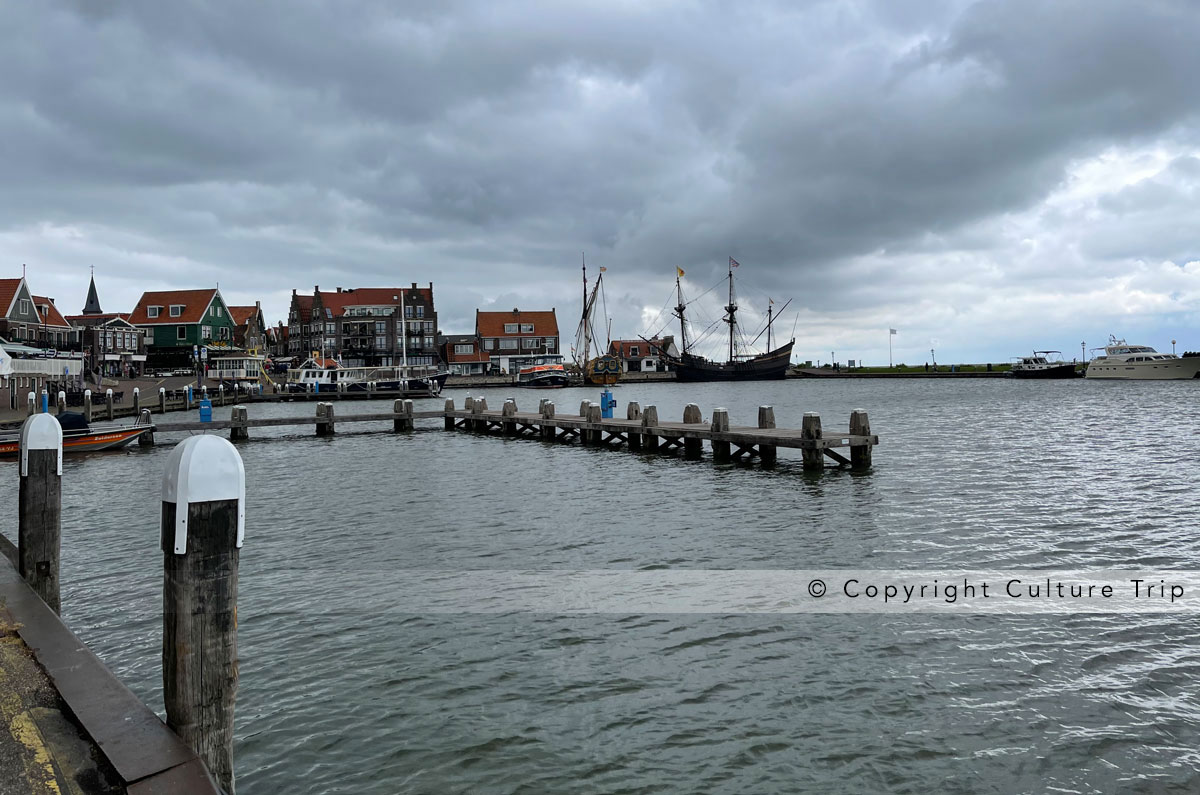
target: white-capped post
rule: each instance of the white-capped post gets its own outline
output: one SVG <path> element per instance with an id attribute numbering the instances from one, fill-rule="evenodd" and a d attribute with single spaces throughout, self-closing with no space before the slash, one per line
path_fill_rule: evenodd
<path id="1" fill-rule="evenodd" d="M 63 439 L 61 425 L 55 417 L 45 413 L 29 415 L 22 428 L 20 439 L 18 532 L 19 571 L 32 588 L 57 614 L 60 610 L 59 573 L 61 526 L 61 486 Z"/>
<path id="2" fill-rule="evenodd" d="M 238 679 L 237 654 L 237 612 L 238 570 L 245 523 L 245 471 L 241 457 L 230 442 L 213 434 L 190 437 L 171 451 L 163 477 L 160 543 L 164 559 L 163 662 L 164 699 L 168 725 L 199 755 L 221 787 L 230 795 L 234 793 L 232 753 L 234 709 Z"/>
<path id="3" fill-rule="evenodd" d="M 114 421 L 114 396 L 112 388 L 108 388 L 106 391 L 106 417 L 109 422 Z"/>

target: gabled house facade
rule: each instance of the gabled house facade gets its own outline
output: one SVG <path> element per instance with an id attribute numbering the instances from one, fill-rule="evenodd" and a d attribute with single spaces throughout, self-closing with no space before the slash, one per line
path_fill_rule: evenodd
<path id="1" fill-rule="evenodd" d="M 515 373 L 520 367 L 540 361 L 561 361 L 562 357 L 555 308 L 548 311 L 523 311 L 515 307 L 511 312 L 476 311 L 476 335 L 490 359 L 490 371 L 505 374 Z"/>
<path id="2" fill-rule="evenodd" d="M 229 310 L 234 323 L 233 343 L 235 347 L 255 355 L 266 355 L 268 351 L 268 331 L 261 307 L 261 302 L 257 302 L 252 306 L 230 306 Z"/>
<path id="3" fill-rule="evenodd" d="M 288 355 L 303 359 L 315 354 L 338 358 L 344 366 L 399 366 L 405 363 L 405 353 L 408 365 L 432 365 L 438 362 L 437 321 L 432 282 L 425 288 L 412 283 L 410 287 L 364 288 L 338 288 L 334 291 L 323 291 L 317 286 L 310 297 L 293 291 L 288 328 Z"/>
<path id="4" fill-rule="evenodd" d="M 73 344 L 82 350 L 87 371 L 106 377 L 125 378 L 140 377 L 144 372 L 147 359 L 146 331 L 129 323 L 129 313 L 99 313 L 67 316 L 66 320 L 72 325 Z"/>
<path id="5" fill-rule="evenodd" d="M 42 333 L 43 317 L 28 286 L 24 277 L 11 279 L 0 279 L 0 336 L 8 341 L 34 347 L 46 347 L 39 344 L 39 337 Z"/>
<path id="6" fill-rule="evenodd" d="M 479 339 L 473 335 L 444 335 L 441 339 L 441 356 L 451 374 L 456 375 L 481 375 L 487 373 L 490 363 L 490 355 L 482 349 L 482 345 Z"/>
<path id="7" fill-rule="evenodd" d="M 128 319 L 129 323 L 146 331 L 149 364 L 156 367 L 188 365 L 191 361 L 194 348 L 223 349 L 233 348 L 234 325 L 227 306 L 217 288 L 193 290 L 159 291 L 144 293 Z"/>
<path id="8" fill-rule="evenodd" d="M 610 343 L 608 353 L 621 360 L 623 372 L 665 372 L 670 369 L 664 354 L 678 357 L 678 350 L 671 335 L 660 338 L 629 340 L 615 340 Z"/>

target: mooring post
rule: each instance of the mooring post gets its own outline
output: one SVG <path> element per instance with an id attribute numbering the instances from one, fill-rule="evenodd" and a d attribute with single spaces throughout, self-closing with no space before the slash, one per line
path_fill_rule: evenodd
<path id="1" fill-rule="evenodd" d="M 455 426 L 455 420 L 451 413 L 455 411 L 455 406 L 453 398 L 446 398 L 444 406 L 444 410 L 445 414 L 444 419 L 444 429 L 450 431 L 454 430 Z M 470 401 L 469 397 L 466 401 Z"/>
<path id="2" fill-rule="evenodd" d="M 112 388 L 108 388 L 106 391 L 106 419 L 110 422 L 114 420 L 114 396 Z"/>
<path id="3" fill-rule="evenodd" d="M 587 410 L 587 420 L 589 424 L 597 426 L 587 432 L 590 436 L 590 440 L 592 444 L 601 444 L 603 440 L 603 431 L 599 426 L 602 421 L 603 407 L 597 403 L 590 403 Z"/>
<path id="4" fill-rule="evenodd" d="M 761 429 L 773 429 L 776 427 L 774 414 L 772 406 L 760 406 L 758 413 L 758 427 Z M 774 464 L 777 460 L 777 445 L 758 444 L 759 456 L 762 464 Z"/>
<path id="5" fill-rule="evenodd" d="M 138 436 L 138 445 L 141 447 L 150 447 L 154 446 L 154 434 L 152 430 L 145 432 Z M 153 424 L 150 409 L 142 409 L 138 417 L 137 424 L 146 425 L 148 426 Z"/>
<path id="6" fill-rule="evenodd" d="M 585 423 L 590 422 L 589 416 L 591 403 L 591 400 L 583 400 L 580 405 L 579 414 L 580 420 Z M 592 437 L 590 432 L 586 427 L 581 427 L 579 431 L 579 439 L 581 444 L 588 445 L 592 443 Z"/>
<path id="7" fill-rule="evenodd" d="M 334 404 L 329 402 L 318 402 L 316 408 L 316 436 L 332 436 L 335 432 L 335 427 Z"/>
<path id="8" fill-rule="evenodd" d="M 93 419 L 93 406 L 92 391 L 89 389 L 85 389 L 83 397 L 83 411 L 86 422 L 90 424 Z"/>
<path id="9" fill-rule="evenodd" d="M 724 408 L 716 408 L 713 413 L 711 422 L 710 431 L 714 434 L 729 432 L 728 410 Z M 714 461 L 727 462 L 731 459 L 731 447 L 729 441 L 721 441 L 714 438 L 711 442 Z"/>
<path id="10" fill-rule="evenodd" d="M 638 402 L 630 402 L 627 407 L 627 420 L 641 420 L 642 412 Z"/>
<path id="11" fill-rule="evenodd" d="M 135 387 L 132 394 L 133 416 L 136 417 L 141 417 L 140 396 L 140 388 Z"/>
<path id="12" fill-rule="evenodd" d="M 160 544 L 164 556 L 163 653 L 163 686 L 168 726 L 196 752 L 225 793 L 234 794 L 233 755 L 234 705 L 238 682 L 237 637 L 237 603 L 239 559 L 245 528 L 245 470 L 240 456 L 230 442 L 212 434 L 189 437 L 171 452 L 163 478 Z"/>
<path id="13" fill-rule="evenodd" d="M 649 405 L 644 410 L 642 414 L 642 444 L 645 449 L 649 451 L 658 451 L 660 442 L 659 437 L 650 430 L 658 426 L 658 420 L 657 409 L 655 405 Z"/>
<path id="14" fill-rule="evenodd" d="M 540 413 L 543 420 L 553 419 L 555 416 L 555 406 L 553 402 L 545 399 L 540 407 Z M 557 434 L 557 430 L 555 426 L 543 422 L 540 427 L 541 438 L 548 440 L 554 440 Z"/>
<path id="15" fill-rule="evenodd" d="M 411 431 L 414 429 L 413 411 L 413 401 L 404 399 L 394 399 L 393 408 L 394 421 L 393 426 L 394 432 Z"/>
<path id="16" fill-rule="evenodd" d="M 581 419 L 586 421 L 588 414 L 588 408 L 592 402 L 589 400 L 582 400 L 580 406 L 579 415 Z"/>
<path id="17" fill-rule="evenodd" d="M 700 458 L 702 453 L 702 439 L 696 438 L 684 437 L 683 441 L 684 445 L 685 458 L 696 460 Z M 702 424 L 703 420 L 699 407 L 695 403 L 690 403 L 685 407 L 683 415 L 683 424 Z"/>
<path id="18" fill-rule="evenodd" d="M 200 389 L 200 398 L 203 400 L 207 400 L 209 396 L 208 397 L 208 392 L 207 385 L 202 385 Z"/>
<path id="19" fill-rule="evenodd" d="M 167 400 L 165 387 L 159 387 L 159 414 L 165 414 L 167 410 Z"/>
<path id="20" fill-rule="evenodd" d="M 191 385 L 187 385 L 185 388 L 185 410 L 190 411 L 193 406 L 193 390 Z"/>
<path id="21" fill-rule="evenodd" d="M 20 437 L 18 541 L 19 573 L 51 609 L 60 613 L 59 570 L 61 525 L 62 428 L 58 420 L 48 414 L 34 414 L 25 420 Z"/>
<path id="22" fill-rule="evenodd" d="M 66 412 L 67 408 L 66 403 L 66 392 L 61 390 L 57 392 L 56 401 L 56 412 L 59 416 Z"/>
<path id="23" fill-rule="evenodd" d="M 850 451 L 851 463 L 851 468 L 855 470 L 866 470 L 872 466 L 872 456 L 873 446 L 869 444 L 852 446 Z M 868 413 L 863 409 L 854 409 L 851 414 L 849 426 L 849 434 L 871 437 Z"/>
<path id="24" fill-rule="evenodd" d="M 823 449 L 818 445 L 822 437 L 821 419 L 817 412 L 807 412 L 803 415 L 801 439 L 818 443 L 811 447 L 802 448 L 803 469 L 807 471 L 820 471 L 824 469 L 824 456 Z"/>
<path id="25" fill-rule="evenodd" d="M 40 413 L 48 413 L 49 409 L 49 398 L 47 388 L 42 388 L 40 392 Z"/>
<path id="26" fill-rule="evenodd" d="M 512 435 L 516 433 L 516 420 L 517 406 L 515 400 L 511 397 L 506 399 L 502 407 L 502 425 L 503 433 L 507 435 Z"/>
<path id="27" fill-rule="evenodd" d="M 634 451 L 642 449 L 642 435 L 639 430 L 631 428 L 627 430 L 627 442 L 629 449 Z M 642 416 L 640 405 L 638 402 L 630 402 L 627 407 L 627 419 L 633 421 L 640 421 Z"/>
<path id="28" fill-rule="evenodd" d="M 223 383 L 218 385 L 218 406 L 225 406 L 225 389 Z"/>
<path id="29" fill-rule="evenodd" d="M 27 398 L 27 416 L 31 416 L 36 413 L 36 403 L 37 397 L 34 391 L 29 391 Z"/>
<path id="30" fill-rule="evenodd" d="M 246 440 L 249 438 L 248 431 L 248 412 L 246 407 L 242 405 L 234 405 L 231 410 L 230 441 Z"/>
<path id="31" fill-rule="evenodd" d="M 473 425 L 473 429 L 480 432 L 486 432 L 488 427 L 486 418 L 483 416 L 487 409 L 486 397 L 477 397 L 474 406 L 474 411 L 476 418 Z"/>

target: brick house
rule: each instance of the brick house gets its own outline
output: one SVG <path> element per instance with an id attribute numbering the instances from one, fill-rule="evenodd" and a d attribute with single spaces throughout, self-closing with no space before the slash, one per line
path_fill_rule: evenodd
<path id="1" fill-rule="evenodd" d="M 234 325 L 227 306 L 217 288 L 191 290 L 157 291 L 144 293 L 128 319 L 129 323 L 146 331 L 149 365 L 157 367 L 177 367 L 190 365 L 194 347 L 209 348 L 212 354 L 233 347 Z"/>
<path id="2" fill-rule="evenodd" d="M 405 350 L 409 366 L 438 364 L 437 319 L 432 283 L 421 289 L 415 282 L 406 288 L 338 288 L 334 291 L 321 291 L 318 285 L 310 297 L 294 292 L 289 313 L 288 336 L 288 355 L 303 359 L 315 353 L 339 358 L 343 366 L 402 366 Z"/>
<path id="3" fill-rule="evenodd" d="M 562 361 L 558 326 L 554 307 L 549 311 L 523 311 L 516 308 L 510 311 L 498 312 L 476 310 L 476 336 L 481 342 L 483 350 L 489 355 L 490 370 L 502 373 L 513 373 L 523 366 L 541 361 Z"/>
<path id="4" fill-rule="evenodd" d="M 233 346 L 255 355 L 266 355 L 268 348 L 268 331 L 261 308 L 261 302 L 257 302 L 252 306 L 229 306 L 229 311 L 234 323 L 233 340 Z"/>
<path id="5" fill-rule="evenodd" d="M 660 338 L 628 340 L 615 340 L 610 343 L 608 353 L 622 360 L 622 372 L 665 372 L 670 369 L 663 354 L 678 357 L 678 350 L 671 335 Z"/>
<path id="6" fill-rule="evenodd" d="M 132 325 L 128 320 L 129 313 L 101 313 L 94 314 L 66 316 L 66 320 L 71 324 L 74 343 L 83 351 L 86 368 L 91 372 L 98 372 L 105 377 L 137 377 L 143 374 L 147 358 L 145 330 Z"/>
<path id="7" fill-rule="evenodd" d="M 441 338 L 441 351 L 442 359 L 446 364 L 450 373 L 457 375 L 471 375 L 486 374 L 489 368 L 490 360 L 489 354 L 482 349 L 481 341 L 474 335 L 446 335 Z"/>
<path id="8" fill-rule="evenodd" d="M 71 345 L 70 326 L 55 306 L 52 298 L 32 295 L 24 277 L 11 279 L 0 279 L 0 337 L 11 342 L 44 349 L 69 350 Z"/>

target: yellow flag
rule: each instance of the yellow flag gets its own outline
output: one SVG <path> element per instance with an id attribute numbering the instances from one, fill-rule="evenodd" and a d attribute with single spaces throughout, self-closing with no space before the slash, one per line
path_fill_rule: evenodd
<path id="1" fill-rule="evenodd" d="M 677 266 L 676 271 L 677 269 L 677 275 L 678 277 L 682 277 L 685 275 L 685 271 Z"/>
<path id="2" fill-rule="evenodd" d="M 599 270 L 601 273 L 606 272 L 607 268 L 605 267 L 600 267 Z"/>

